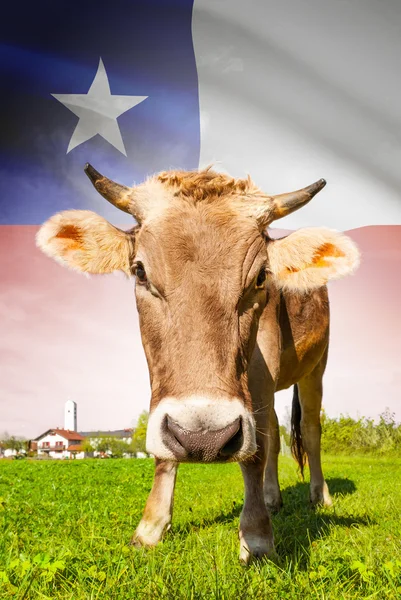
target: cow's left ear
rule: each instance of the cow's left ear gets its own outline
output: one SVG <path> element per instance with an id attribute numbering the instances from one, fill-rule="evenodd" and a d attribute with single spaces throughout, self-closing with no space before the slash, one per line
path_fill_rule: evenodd
<path id="1" fill-rule="evenodd" d="M 47 221 L 39 230 L 36 237 L 37 246 L 46 254 L 61 264 L 81 272 L 96 274 L 103 274 L 121 270 L 130 276 L 132 260 L 135 250 L 135 237 L 132 232 L 125 232 L 115 227 L 94 212 L 82 210 L 71 210 L 56 214 Z"/>
<path id="2" fill-rule="evenodd" d="M 338 232 L 323 228 L 306 228 L 297 231 L 282 239 L 269 241 L 267 245 L 267 249 L 271 271 L 276 284 L 279 288 L 303 292 L 321 287 L 330 280 L 339 278 L 350 274 L 358 267 L 360 260 L 360 254 L 358 248 L 350 238 Z"/>

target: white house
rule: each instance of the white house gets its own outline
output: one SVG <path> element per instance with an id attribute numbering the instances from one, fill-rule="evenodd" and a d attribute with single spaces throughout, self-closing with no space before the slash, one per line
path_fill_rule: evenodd
<path id="1" fill-rule="evenodd" d="M 25 448 L 20 448 L 19 450 L 12 448 L 4 448 L 4 444 L 0 441 L 0 458 L 10 458 L 23 455 L 26 455 L 26 451 Z"/>
<path id="2" fill-rule="evenodd" d="M 97 451 L 97 447 L 102 439 L 107 438 L 115 438 L 130 444 L 133 437 L 133 429 L 129 428 L 119 430 L 78 432 L 67 429 L 55 428 L 48 430 L 30 442 L 30 451 L 37 452 L 38 456 L 48 456 L 49 458 L 58 459 L 73 458 L 82 459 L 86 457 L 109 456 L 113 453 L 109 450 L 105 452 Z M 86 439 L 94 449 L 93 453 L 83 451 L 83 443 Z M 136 453 L 136 457 L 146 457 L 146 453 Z M 133 455 L 129 453 L 123 453 L 124 458 L 129 458 Z"/>
<path id="3" fill-rule="evenodd" d="M 37 450 L 38 456 L 48 456 L 55 459 L 74 458 L 78 458 L 80 459 L 85 457 L 85 453 L 82 449 L 82 443 L 85 439 L 85 437 L 75 431 L 56 428 L 54 429 L 50 429 L 33 440 L 37 445 Z"/>
<path id="4" fill-rule="evenodd" d="M 5 448 L 3 452 L 3 456 L 6 458 L 9 458 L 17 455 L 18 453 L 18 451 L 14 449 L 9 448 Z"/>

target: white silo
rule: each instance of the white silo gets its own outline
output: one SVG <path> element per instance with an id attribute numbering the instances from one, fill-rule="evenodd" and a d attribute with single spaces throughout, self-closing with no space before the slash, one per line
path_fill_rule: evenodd
<path id="1" fill-rule="evenodd" d="M 71 400 L 67 400 L 65 404 L 65 412 L 64 427 L 66 430 L 77 431 L 77 406 L 76 402 Z"/>

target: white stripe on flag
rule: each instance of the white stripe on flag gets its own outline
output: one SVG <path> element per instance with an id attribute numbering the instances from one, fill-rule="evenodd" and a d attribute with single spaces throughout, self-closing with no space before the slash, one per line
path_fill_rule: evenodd
<path id="1" fill-rule="evenodd" d="M 249 2 L 241 0 L 195 0 L 192 26 L 199 81 L 201 120 L 201 144 L 200 167 L 215 161 L 218 169 L 239 177 L 249 173 L 266 192 L 279 193 L 302 187 L 322 177 L 327 179 L 329 185 L 310 205 L 277 223 L 280 228 L 291 229 L 311 225 L 324 225 L 343 230 L 369 225 L 401 224 L 401 79 L 399 67 L 401 52 L 401 11 L 396 3 L 386 4 L 386 11 L 379 0 L 356 0 L 351 3 L 334 3 L 329 0 L 264 0 Z"/>

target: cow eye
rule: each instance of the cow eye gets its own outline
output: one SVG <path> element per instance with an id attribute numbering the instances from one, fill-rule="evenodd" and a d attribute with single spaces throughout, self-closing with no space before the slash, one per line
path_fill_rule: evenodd
<path id="1" fill-rule="evenodd" d="M 259 273 L 256 282 L 256 288 L 261 288 L 263 285 L 266 279 L 266 268 L 264 267 L 263 266 Z"/>
<path id="2" fill-rule="evenodd" d="M 137 279 L 140 284 L 146 284 L 148 280 L 147 281 L 147 277 L 145 269 L 142 263 L 138 262 L 136 266 L 135 272 Z"/>

